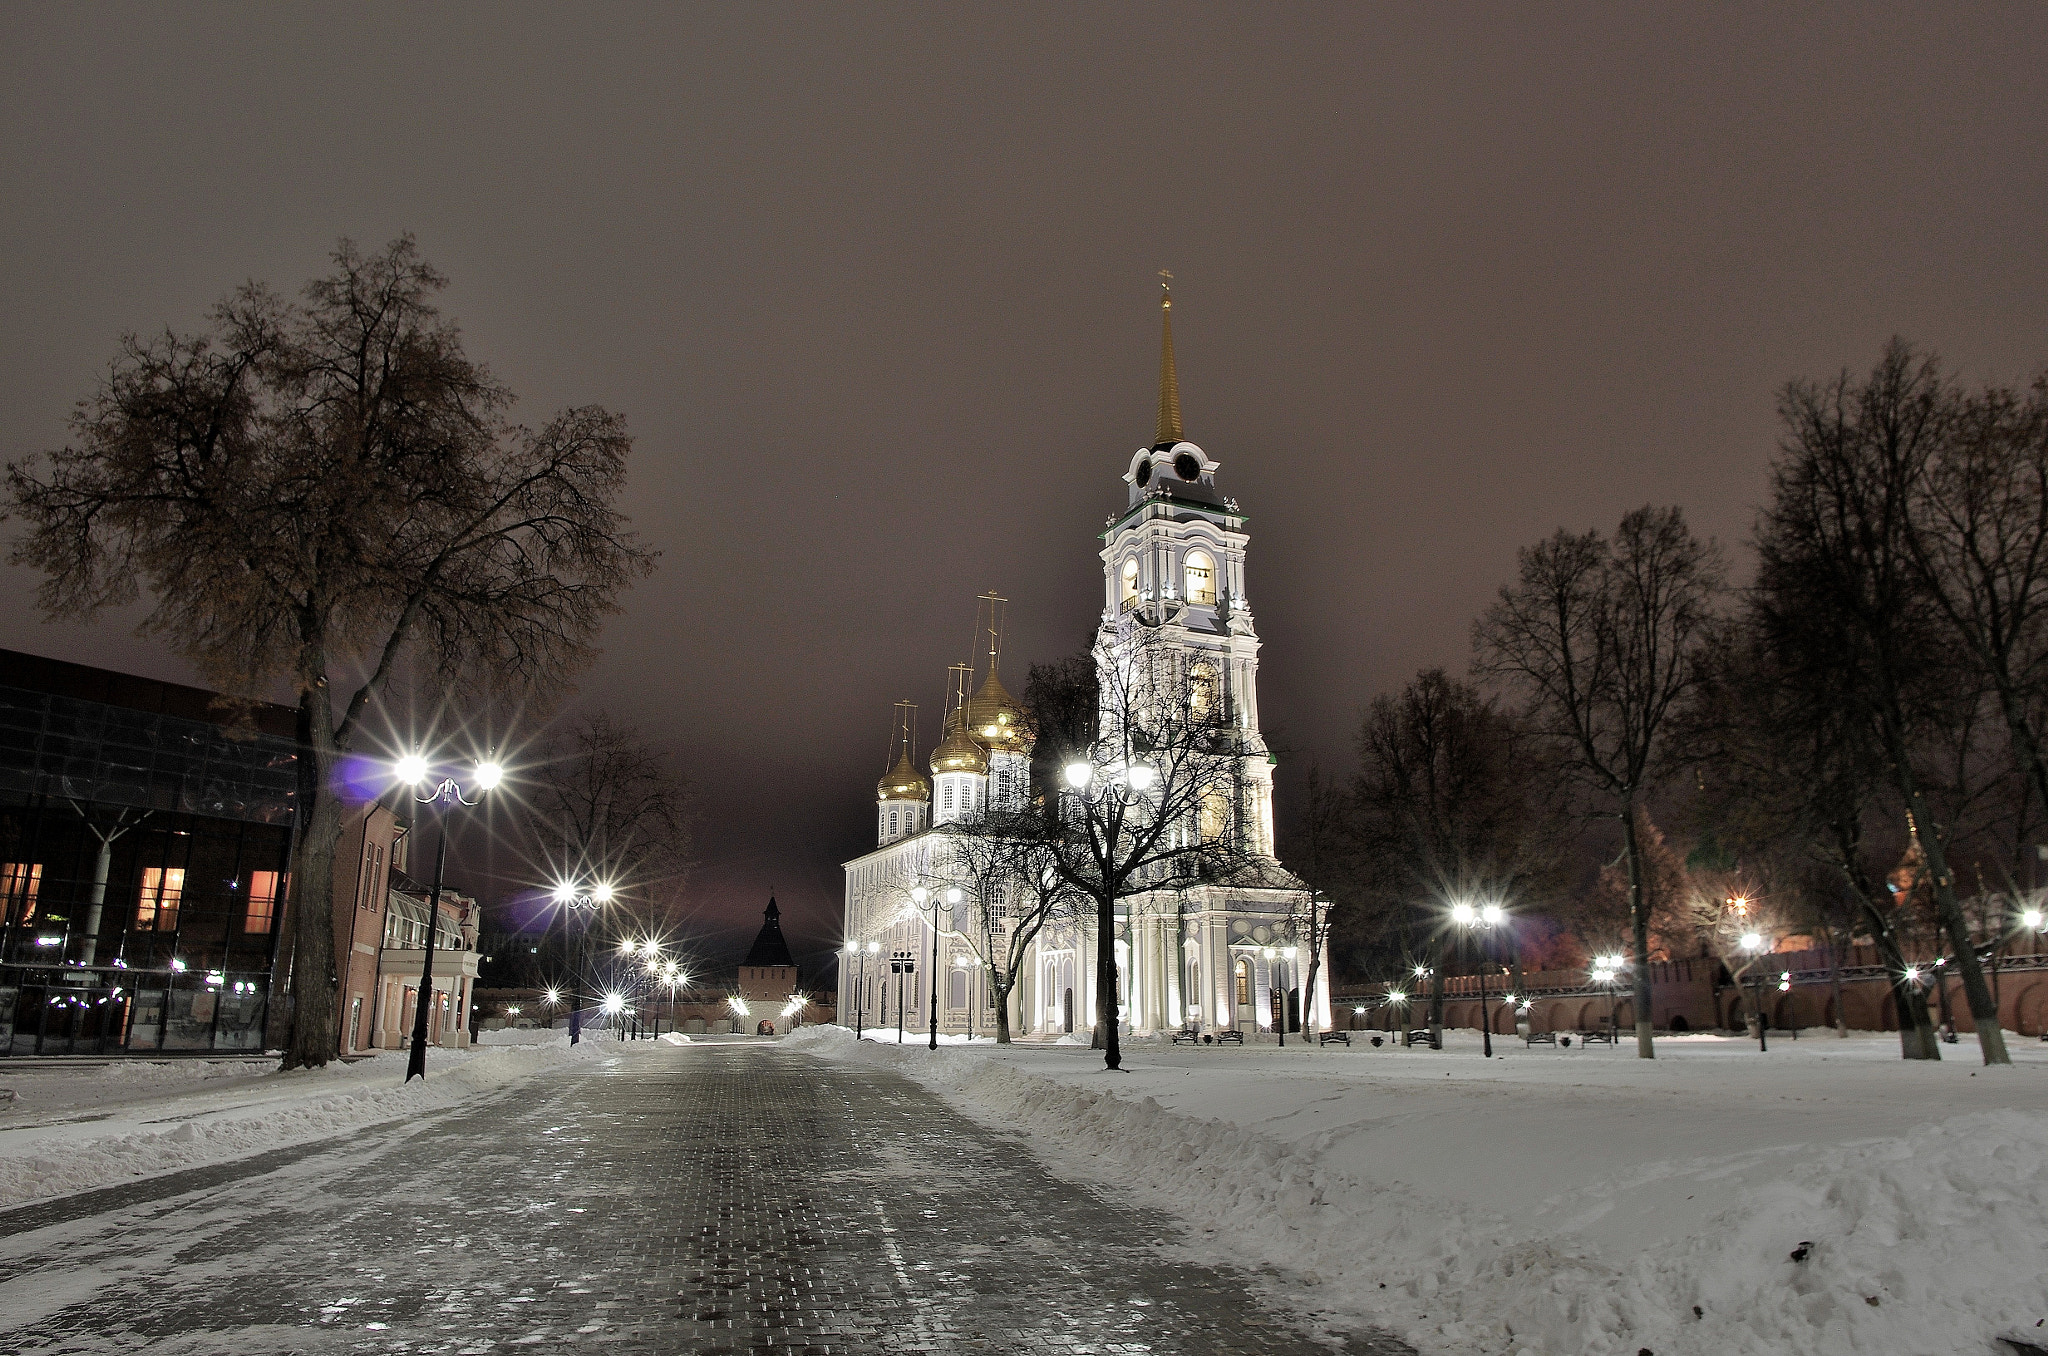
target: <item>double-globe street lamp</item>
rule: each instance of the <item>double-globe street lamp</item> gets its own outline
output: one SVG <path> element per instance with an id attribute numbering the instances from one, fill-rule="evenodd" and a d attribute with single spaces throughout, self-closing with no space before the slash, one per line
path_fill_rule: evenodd
<path id="1" fill-rule="evenodd" d="M 1618 1033 L 1616 987 L 1620 973 L 1627 963 L 1623 955 L 1617 953 L 1594 957 L 1590 977 L 1595 984 L 1605 988 L 1609 995 L 1609 1044 L 1618 1047 Z"/>
<path id="2" fill-rule="evenodd" d="M 443 887 L 447 850 L 446 810 L 452 805 L 474 806 L 503 779 L 503 767 L 492 759 L 475 762 L 468 781 L 475 798 L 464 795 L 460 779 L 445 772 L 437 772 L 423 755 L 415 753 L 402 756 L 393 767 L 398 780 L 409 787 L 416 803 L 437 809 L 438 827 L 435 868 L 427 909 L 422 968 L 406 1081 L 417 1077 L 424 1080 L 428 1031 L 432 1011 L 435 943 L 438 929 L 438 906 Z"/>
<path id="3" fill-rule="evenodd" d="M 940 923 L 941 896 L 919 884 L 910 891 L 911 900 L 921 913 L 929 902 L 933 935 L 930 966 L 929 1048 L 936 1051 L 938 1030 Z M 957 887 L 947 887 L 943 893 L 943 903 L 948 908 L 957 908 L 963 898 L 963 891 Z M 899 993 L 899 1045 L 901 1042 L 901 1002 Z"/>
<path id="4" fill-rule="evenodd" d="M 1491 1014 L 1487 1006 L 1486 966 L 1491 963 L 1491 939 L 1494 931 L 1505 919 L 1505 912 L 1499 904 L 1491 903 L 1478 907 L 1462 902 L 1452 908 L 1452 919 L 1468 932 L 1475 928 L 1484 929 L 1479 972 L 1479 1009 L 1482 1023 L 1483 1057 L 1491 1059 L 1492 1055 L 1490 1034 Z"/>
<path id="5" fill-rule="evenodd" d="M 582 960 L 581 947 L 571 948 L 571 917 L 577 914 L 583 915 L 583 924 L 579 932 L 580 939 L 587 941 L 590 920 L 598 908 L 610 902 L 614 896 L 614 887 L 607 881 L 587 882 L 561 881 L 555 887 L 551 896 L 560 909 L 563 917 L 564 951 L 570 970 L 569 1019 L 570 1045 L 579 1044 L 581 1034 Z M 555 1001 L 551 989 L 550 1004 Z"/>
<path id="6" fill-rule="evenodd" d="M 859 939 L 849 939 L 845 945 L 846 954 L 860 956 L 859 973 L 854 997 L 855 1033 L 857 1039 L 862 1038 L 865 1003 L 867 993 L 865 969 L 868 955 L 880 953 L 880 942 L 871 940 L 863 947 Z"/>

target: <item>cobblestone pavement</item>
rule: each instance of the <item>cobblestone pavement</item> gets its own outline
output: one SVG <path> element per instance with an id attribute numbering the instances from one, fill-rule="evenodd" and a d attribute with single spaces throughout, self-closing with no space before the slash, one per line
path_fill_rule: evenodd
<path id="1" fill-rule="evenodd" d="M 1390 1338 L 1311 1336 L 1258 1301 L 1246 1276 L 1171 1260 L 1167 1223 L 1050 1176 L 1016 1139 L 969 1122 L 913 1082 L 886 1070 L 826 1063 L 765 1046 L 703 1045 L 636 1051 L 605 1066 L 545 1076 L 508 1095 L 311 1155 L 261 1176 L 138 1185 L 126 1203 L 107 1197 L 102 1213 L 0 1237 L 0 1351 L 48 1353 L 481 1353 L 590 1347 L 618 1353 L 1090 1353 L 1406 1352 Z"/>

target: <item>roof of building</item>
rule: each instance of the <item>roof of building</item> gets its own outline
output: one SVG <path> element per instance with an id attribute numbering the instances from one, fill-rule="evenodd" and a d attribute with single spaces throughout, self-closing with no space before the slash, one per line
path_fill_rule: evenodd
<path id="1" fill-rule="evenodd" d="M 742 965 L 750 967 L 796 966 L 780 926 L 779 909 L 772 895 L 764 914 L 764 923 Z"/>

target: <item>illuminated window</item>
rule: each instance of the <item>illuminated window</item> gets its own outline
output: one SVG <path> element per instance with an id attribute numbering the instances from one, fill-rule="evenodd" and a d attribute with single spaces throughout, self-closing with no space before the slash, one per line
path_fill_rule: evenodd
<path id="1" fill-rule="evenodd" d="M 1121 577 L 1121 596 L 1120 611 L 1128 611 L 1137 607 L 1139 600 L 1139 564 L 1134 558 L 1123 563 Z"/>
<path id="2" fill-rule="evenodd" d="M 1216 600 L 1214 564 L 1212 558 L 1203 551 L 1191 551 L 1186 555 L 1184 568 L 1186 601 L 1192 604 L 1213 606 Z"/>
<path id="3" fill-rule="evenodd" d="M 245 920 L 245 932 L 253 934 L 266 934 L 272 930 L 282 892 L 282 884 L 288 877 L 276 871 L 259 871 L 250 873 Z"/>
<path id="4" fill-rule="evenodd" d="M 1236 1003 L 1247 1006 L 1251 1004 L 1251 977 L 1249 961 L 1241 956 L 1235 963 Z"/>
<path id="5" fill-rule="evenodd" d="M 1203 792 L 1198 811 L 1198 834 L 1202 841 L 1217 841 L 1224 837 L 1228 821 L 1228 802 L 1222 793 L 1212 788 Z"/>
<path id="6" fill-rule="evenodd" d="M 899 812 L 892 811 L 889 816 L 888 827 L 889 832 L 893 834 L 898 830 Z"/>
<path id="7" fill-rule="evenodd" d="M 185 871 L 181 868 L 164 868 L 144 867 L 136 925 L 137 930 L 175 931 Z"/>
<path id="8" fill-rule="evenodd" d="M 0 863 L 0 901 L 4 901 L 4 908 L 0 908 L 0 920 L 21 924 L 32 921 L 36 913 L 41 871 L 41 863 Z"/>
<path id="9" fill-rule="evenodd" d="M 1205 720 L 1214 716 L 1217 709 L 1217 682 L 1214 668 L 1207 663 L 1198 663 L 1191 669 L 1189 677 L 1189 702 L 1191 715 L 1197 720 Z"/>

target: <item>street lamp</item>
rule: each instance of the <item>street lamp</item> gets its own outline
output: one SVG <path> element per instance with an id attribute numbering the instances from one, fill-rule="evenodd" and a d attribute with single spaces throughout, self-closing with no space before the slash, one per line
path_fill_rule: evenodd
<path id="1" fill-rule="evenodd" d="M 486 759 L 473 764 L 468 781 L 475 798 L 465 796 L 457 776 L 443 774 L 437 778 L 425 757 L 415 752 L 398 758 L 394 770 L 398 780 L 409 787 L 417 804 L 436 807 L 439 828 L 433 881 L 428 902 L 421 978 L 406 1081 L 425 1076 L 427 1031 L 431 1018 L 435 942 L 438 929 L 438 907 L 443 886 L 447 848 L 446 808 L 450 805 L 474 806 L 503 780 L 503 767 L 494 760 Z"/>
<path id="2" fill-rule="evenodd" d="M 1767 945 L 1760 932 L 1752 931 L 1743 934 L 1740 939 L 1740 946 L 1751 955 L 1751 969 L 1753 973 L 1753 1018 L 1756 1023 L 1760 1052 L 1767 1052 L 1766 1025 L 1761 1004 L 1762 972 L 1756 968 L 1757 958 Z"/>
<path id="3" fill-rule="evenodd" d="M 571 913 L 581 912 L 585 917 L 579 936 L 587 946 L 590 921 L 598 908 L 610 902 L 614 896 L 614 888 L 607 880 L 587 884 L 562 880 L 553 889 L 552 898 L 562 911 L 566 955 L 569 950 Z M 581 1027 L 581 990 L 582 966 L 580 953 L 569 961 L 572 984 L 570 999 L 570 1042 L 572 1046 L 580 1043 Z"/>
<path id="4" fill-rule="evenodd" d="M 1452 908 L 1452 919 L 1468 932 L 1475 928 L 1485 928 L 1485 940 L 1482 944 L 1482 964 L 1479 971 L 1479 1011 L 1482 1023 L 1483 1057 L 1491 1059 L 1491 1013 L 1487 1006 L 1486 963 L 1490 961 L 1492 931 L 1504 921 L 1505 911 L 1495 902 L 1476 908 L 1469 903 L 1461 902 Z"/>

